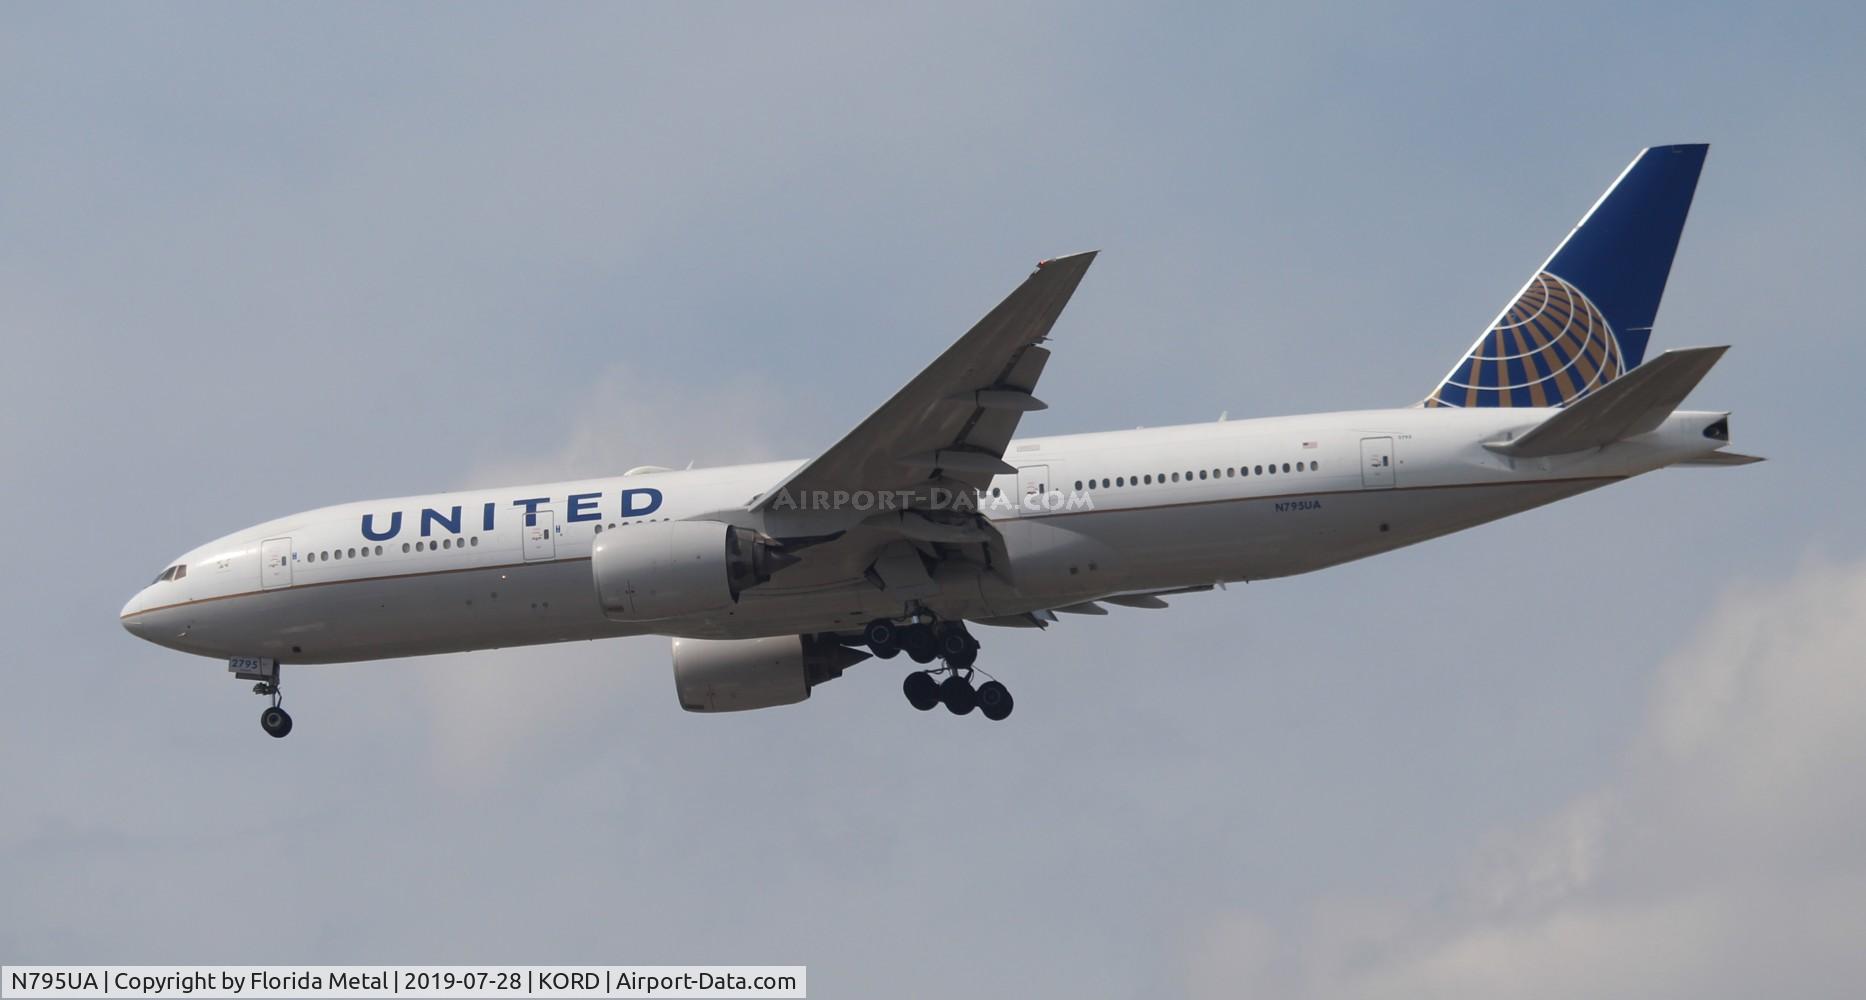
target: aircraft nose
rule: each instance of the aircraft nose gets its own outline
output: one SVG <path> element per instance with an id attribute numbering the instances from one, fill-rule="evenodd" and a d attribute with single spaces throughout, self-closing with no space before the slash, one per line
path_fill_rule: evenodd
<path id="1" fill-rule="evenodd" d="M 138 616 L 146 604 L 146 590 L 136 593 L 124 606 L 120 613 L 120 622 L 127 631 L 140 638 L 147 638 L 149 626 Z"/>

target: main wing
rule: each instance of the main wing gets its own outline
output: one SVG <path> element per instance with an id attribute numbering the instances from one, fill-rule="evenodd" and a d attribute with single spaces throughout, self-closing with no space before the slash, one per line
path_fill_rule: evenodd
<path id="1" fill-rule="evenodd" d="M 1032 393 L 1050 353 L 1041 345 L 1097 254 L 1092 251 L 1042 261 L 1027 279 L 970 330 L 846 436 L 782 482 L 751 500 L 751 510 L 764 513 L 768 531 L 782 535 L 834 533 L 875 517 L 878 495 L 919 498 L 905 506 L 923 510 L 936 490 L 968 491 L 985 489 L 993 476 L 1015 470 L 1002 459 L 1023 413 L 1045 408 Z M 858 494 L 868 494 L 868 503 L 846 502 Z"/>

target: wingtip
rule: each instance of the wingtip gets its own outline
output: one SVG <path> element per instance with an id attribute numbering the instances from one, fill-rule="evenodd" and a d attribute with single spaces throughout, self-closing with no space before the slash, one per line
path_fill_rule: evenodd
<path id="1" fill-rule="evenodd" d="M 1084 266 L 1090 263 L 1098 254 L 1100 250 L 1088 250 L 1061 255 L 1039 260 L 1036 265 L 1036 270 L 1042 270 L 1052 265 L 1067 262 L 1078 262 Z"/>

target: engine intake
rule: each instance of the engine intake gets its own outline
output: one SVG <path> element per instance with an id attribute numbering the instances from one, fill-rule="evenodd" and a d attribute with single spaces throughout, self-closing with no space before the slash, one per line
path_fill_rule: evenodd
<path id="1" fill-rule="evenodd" d="M 607 618 L 629 622 L 654 622 L 724 610 L 736 603 L 742 591 L 765 581 L 777 570 L 795 561 L 752 530 L 711 521 L 674 521 L 643 523 L 600 535 L 592 550 L 592 573 L 599 601 Z"/>
<path id="2" fill-rule="evenodd" d="M 683 708 L 693 712 L 724 712 L 757 709 L 797 703 L 807 699 L 813 686 L 840 676 L 844 669 L 869 657 L 868 653 L 820 636 L 794 635 L 731 640 L 674 638 L 672 656 L 677 695 Z"/>

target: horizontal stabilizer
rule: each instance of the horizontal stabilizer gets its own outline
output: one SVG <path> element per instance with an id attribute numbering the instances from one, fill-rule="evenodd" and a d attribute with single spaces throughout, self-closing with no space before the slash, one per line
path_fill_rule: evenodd
<path id="1" fill-rule="evenodd" d="M 1662 424 L 1723 355 L 1728 346 L 1670 350 L 1565 407 L 1517 439 L 1485 444 L 1493 451 L 1513 457 L 1542 457 L 1581 451 L 1602 446 L 1654 430 Z"/>
<path id="2" fill-rule="evenodd" d="M 1700 457 L 1674 463 L 1678 466 L 1741 466 L 1765 461 L 1765 457 L 1726 451 L 1718 451 Z"/>

